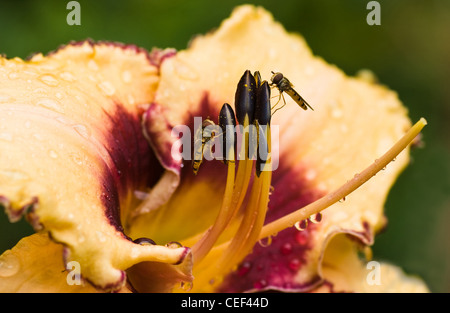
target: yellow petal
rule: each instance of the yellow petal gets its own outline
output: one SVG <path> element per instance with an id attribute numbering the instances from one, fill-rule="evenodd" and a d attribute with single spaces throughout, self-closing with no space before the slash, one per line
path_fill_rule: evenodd
<path id="1" fill-rule="evenodd" d="M 314 292 L 381 292 L 400 293 L 423 292 L 429 292 L 428 288 L 420 278 L 413 276 L 407 275 L 399 268 L 393 265 L 382 262 L 374 261 L 364 261 L 357 257 L 357 250 L 349 238 L 342 234 L 334 237 L 330 242 L 330 247 L 325 254 L 321 271 L 326 282 Z"/>
<path id="2" fill-rule="evenodd" d="M 83 281 L 76 281 L 70 273 L 66 269 L 63 260 L 63 246 L 54 242 L 48 238 L 47 233 L 37 234 L 24 238 L 11 250 L 5 251 L 0 257 L 0 292 L 96 292 L 95 288 Z"/>
<path id="3" fill-rule="evenodd" d="M 77 261 L 81 264 L 83 278 L 100 288 L 107 291 L 120 289 L 125 283 L 125 270 L 135 264 L 145 261 L 153 261 L 177 264 L 189 254 L 189 250 L 183 247 L 174 249 L 162 246 L 146 246 L 135 244 L 124 235 L 122 225 L 126 225 L 129 209 L 139 203 L 133 192 L 147 189 L 149 182 L 154 184 L 161 175 L 162 170 L 142 133 L 140 124 L 139 107 L 152 101 L 158 80 L 158 68 L 152 64 L 150 56 L 136 47 L 105 43 L 97 44 L 84 42 L 69 45 L 48 56 L 36 55 L 29 61 L 0 59 L 0 151 L 0 200 L 13 222 L 28 210 L 28 218 L 36 229 L 43 229 L 49 232 L 53 240 L 67 247 L 67 261 Z"/>

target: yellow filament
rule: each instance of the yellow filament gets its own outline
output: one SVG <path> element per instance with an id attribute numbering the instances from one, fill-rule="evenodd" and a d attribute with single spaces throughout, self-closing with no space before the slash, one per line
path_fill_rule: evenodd
<path id="1" fill-rule="evenodd" d="M 192 248 L 195 262 L 194 261 L 194 266 L 198 266 L 198 265 L 208 253 L 214 245 L 223 231 L 227 226 L 241 206 L 246 194 L 250 180 L 253 166 L 253 162 L 248 159 L 246 151 L 248 146 L 248 134 L 244 133 L 242 135 L 242 142 L 246 142 L 241 147 L 241 151 L 240 155 L 245 157 L 239 165 L 236 182 L 235 181 L 235 162 L 228 162 L 228 169 L 226 189 L 221 208 L 214 224 L 214 225 L 205 232 L 202 237 Z M 234 159 L 234 148 L 229 153 L 227 160 L 231 160 Z M 246 117 L 244 123 L 248 126 L 248 117 Z"/>
<path id="2" fill-rule="evenodd" d="M 271 160 L 269 159 L 259 177 L 255 176 L 250 195 L 250 199 L 247 205 L 243 219 L 239 228 L 235 236 L 232 240 L 216 267 L 216 269 L 222 272 L 226 272 L 241 261 L 252 249 L 257 240 L 264 223 L 268 205 L 272 174 L 271 167 Z M 271 142 L 270 128 L 267 128 L 268 131 L 266 135 L 268 148 L 270 153 Z"/>
<path id="3" fill-rule="evenodd" d="M 398 141 L 381 157 L 359 174 L 356 174 L 353 178 L 336 190 L 308 205 L 296 211 L 270 223 L 264 226 L 258 238 L 262 239 L 289 227 L 291 227 L 298 221 L 303 220 L 314 214 L 318 213 L 347 196 L 362 185 L 391 162 L 395 157 L 409 145 L 420 132 L 427 123 L 425 119 L 421 118 L 402 138 Z"/>
<path id="4" fill-rule="evenodd" d="M 224 196 L 221 208 L 215 222 L 211 228 L 207 230 L 207 231 L 199 241 L 192 247 L 192 251 L 195 259 L 195 267 L 199 264 L 207 254 L 213 246 L 227 225 L 233 214 L 233 209 L 232 204 L 235 176 L 235 161 L 228 161 L 228 170 L 226 187 Z"/>

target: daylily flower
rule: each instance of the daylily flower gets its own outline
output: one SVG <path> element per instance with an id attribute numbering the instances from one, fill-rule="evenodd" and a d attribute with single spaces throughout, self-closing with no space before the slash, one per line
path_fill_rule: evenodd
<path id="1" fill-rule="evenodd" d="M 0 256 L 0 291 L 134 291 L 145 292 L 190 290 L 199 292 L 276 290 L 291 291 L 426 291 L 427 287 L 420 279 L 407 276 L 397 267 L 382 263 L 379 269 L 380 284 L 368 284 L 366 262 L 358 256 L 361 250 L 369 257 L 375 234 L 387 224 L 382 210 L 387 194 L 399 173 L 408 163 L 407 147 L 426 123 L 423 119 L 411 128 L 407 113 L 394 92 L 362 78 L 352 78 L 313 55 L 300 35 L 289 34 L 262 8 L 241 5 L 215 32 L 194 39 L 187 50 L 177 52 L 173 49 L 146 51 L 134 46 L 86 41 L 67 45 L 48 55 L 36 54 L 28 61 L 1 58 L 0 66 L 0 202 L 13 223 L 24 215 L 37 231 Z M 204 161 L 195 176 L 188 161 L 181 159 L 172 130 L 177 125 L 193 126 L 194 117 L 209 118 L 216 122 L 223 103 L 233 103 L 239 80 L 246 69 L 258 70 L 266 81 L 272 71 L 281 71 L 315 110 L 303 111 L 287 96 L 285 106 L 272 116 L 271 125 L 278 126 L 278 133 L 272 133 L 270 144 L 279 165 L 276 170 L 255 174 L 253 161 L 247 159 L 234 162 Z M 79 264 L 83 284 L 68 284 L 72 269 L 71 264 Z"/>

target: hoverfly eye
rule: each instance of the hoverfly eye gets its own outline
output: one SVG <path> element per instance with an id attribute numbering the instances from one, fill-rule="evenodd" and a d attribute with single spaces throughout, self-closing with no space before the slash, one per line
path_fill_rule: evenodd
<path id="1" fill-rule="evenodd" d="M 272 83 L 277 84 L 282 80 L 284 76 L 282 75 L 284 74 L 277 72 L 279 73 L 275 73 L 272 77 L 271 79 Z"/>

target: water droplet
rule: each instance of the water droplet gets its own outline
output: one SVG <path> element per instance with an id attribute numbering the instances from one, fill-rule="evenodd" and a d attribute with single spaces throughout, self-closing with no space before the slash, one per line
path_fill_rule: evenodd
<path id="1" fill-rule="evenodd" d="M 346 197 L 344 197 L 338 201 L 340 202 L 341 203 L 342 203 L 346 201 Z"/>
<path id="2" fill-rule="evenodd" d="M 259 243 L 261 247 L 267 247 L 271 245 L 272 241 L 272 237 L 270 236 L 268 236 L 265 241 L 264 239 L 259 240 Z"/>
<path id="3" fill-rule="evenodd" d="M 97 71 L 99 68 L 98 64 L 93 60 L 92 59 L 88 61 L 88 68 L 92 70 Z"/>
<path id="4" fill-rule="evenodd" d="M 9 141 L 7 142 L 12 142 L 13 138 L 12 134 L 4 132 L 5 133 L 0 133 L 0 140 Z"/>
<path id="5" fill-rule="evenodd" d="M 193 282 L 181 282 L 180 287 L 181 285 L 181 287 L 184 291 L 189 292 L 191 289 L 192 291 L 193 286 Z"/>
<path id="6" fill-rule="evenodd" d="M 308 224 L 308 220 L 303 220 L 301 221 L 297 221 L 294 225 L 297 230 L 302 231 L 306 229 Z"/>
<path id="7" fill-rule="evenodd" d="M 317 172 L 313 169 L 308 169 L 306 173 L 305 174 L 305 178 L 310 181 L 316 178 L 317 174 Z"/>
<path id="8" fill-rule="evenodd" d="M 78 243 L 83 243 L 85 241 L 85 237 L 83 236 L 79 236 L 77 239 Z"/>
<path id="9" fill-rule="evenodd" d="M 182 246 L 182 244 L 178 242 L 174 241 L 167 243 L 166 246 L 167 247 L 171 249 L 175 249 L 183 247 Z"/>
<path id="10" fill-rule="evenodd" d="M 287 255 L 291 253 L 292 251 L 292 244 L 290 243 L 285 243 L 280 247 L 280 251 L 283 255 Z"/>
<path id="11" fill-rule="evenodd" d="M 307 232 L 297 232 L 295 235 L 295 239 L 298 244 L 302 245 L 306 245 L 308 242 L 308 237 Z"/>
<path id="12" fill-rule="evenodd" d="M 267 282 L 263 279 L 262 279 L 258 281 L 253 284 L 253 287 L 256 289 L 260 289 L 264 288 L 267 284 Z"/>
<path id="13" fill-rule="evenodd" d="M 47 74 L 40 76 L 40 78 L 39 78 L 42 82 L 51 87 L 53 87 L 58 86 L 59 82 L 52 74 Z"/>
<path id="14" fill-rule="evenodd" d="M 341 109 L 335 108 L 334 110 L 333 108 L 331 115 L 332 113 L 332 117 L 338 119 L 336 118 L 341 118 L 343 115 L 343 111 Z"/>
<path id="15" fill-rule="evenodd" d="M 32 136 L 33 138 L 39 141 L 43 141 L 44 139 L 42 135 L 38 133 L 34 133 Z"/>
<path id="16" fill-rule="evenodd" d="M 89 139 L 91 135 L 90 131 L 89 130 L 85 125 L 81 124 L 77 124 L 73 126 L 72 126 L 77 133 L 81 136 L 86 139 Z"/>
<path id="17" fill-rule="evenodd" d="M 130 94 L 128 94 L 127 99 L 128 99 L 128 103 L 132 105 L 135 104 L 135 100 L 133 96 Z"/>
<path id="18" fill-rule="evenodd" d="M 242 277 L 243 276 L 247 274 L 250 270 L 252 266 L 252 263 L 251 263 L 247 261 L 247 262 L 242 263 L 237 272 L 238 275 Z"/>
<path id="19" fill-rule="evenodd" d="M 297 270 L 300 268 L 301 264 L 300 260 L 296 258 L 295 258 L 291 260 L 290 260 L 288 264 L 288 266 L 292 271 L 296 271 Z"/>
<path id="20" fill-rule="evenodd" d="M 16 72 L 12 72 L 8 74 L 8 78 L 11 79 L 16 79 L 18 78 L 18 74 Z"/>
<path id="21" fill-rule="evenodd" d="M 319 211 L 319 213 L 317 213 L 309 217 L 309 220 L 313 223 L 319 223 L 322 219 L 322 215 Z"/>
<path id="22" fill-rule="evenodd" d="M 83 161 L 82 157 L 76 154 L 71 154 L 71 158 L 74 162 L 75 163 L 78 165 L 83 165 Z"/>
<path id="23" fill-rule="evenodd" d="M 2 103 L 13 102 L 14 100 L 14 98 L 8 95 L 0 95 L 0 103 Z"/>
<path id="24" fill-rule="evenodd" d="M 122 78 L 123 82 L 128 83 L 130 83 L 132 78 L 131 73 L 130 71 L 126 70 L 122 72 Z"/>
<path id="25" fill-rule="evenodd" d="M 62 72 L 59 76 L 64 80 L 68 82 L 72 82 L 76 80 L 76 77 L 72 74 L 69 72 Z"/>
<path id="26" fill-rule="evenodd" d="M 102 243 L 106 242 L 107 239 L 106 238 L 104 234 L 100 231 L 96 231 L 97 236 L 98 240 Z"/>
<path id="27" fill-rule="evenodd" d="M 48 152 L 50 157 L 55 159 L 59 156 L 58 155 L 54 150 L 49 150 L 49 152 Z"/>
<path id="28" fill-rule="evenodd" d="M 20 262 L 18 258 L 10 251 L 12 250 L 8 250 L 3 253 L 0 257 L 0 277 L 9 277 L 14 275 L 19 271 L 20 267 Z"/>
<path id="29" fill-rule="evenodd" d="M 38 106 L 42 106 L 51 110 L 56 111 L 54 112 L 64 113 L 64 109 L 61 106 L 59 102 L 59 101 L 51 99 L 52 98 L 39 98 L 36 103 Z"/>
<path id="30" fill-rule="evenodd" d="M 105 95 L 110 96 L 114 95 L 114 94 L 116 91 L 115 87 L 109 82 L 107 81 L 106 81 L 99 83 L 98 86 L 104 93 Z"/>
<path id="31" fill-rule="evenodd" d="M 177 75 L 181 78 L 183 79 L 190 80 L 194 80 L 198 79 L 198 75 L 197 70 L 180 59 L 178 59 L 178 63 L 175 67 Z"/>
<path id="32" fill-rule="evenodd" d="M 156 245 L 156 242 L 153 240 L 149 238 L 143 237 L 133 240 L 134 243 L 142 245 Z"/>

